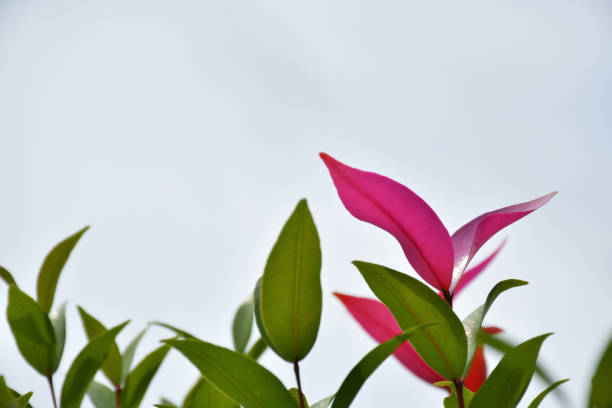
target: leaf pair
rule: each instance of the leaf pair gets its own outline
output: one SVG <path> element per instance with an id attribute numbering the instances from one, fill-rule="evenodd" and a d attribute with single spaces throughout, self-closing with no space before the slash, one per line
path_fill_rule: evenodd
<path id="1" fill-rule="evenodd" d="M 32 395 L 32 392 L 29 392 L 23 395 L 20 395 L 16 392 L 8 387 L 5 382 L 4 377 L 0 376 L 0 407 L 5 408 L 32 408 L 28 403 Z"/>

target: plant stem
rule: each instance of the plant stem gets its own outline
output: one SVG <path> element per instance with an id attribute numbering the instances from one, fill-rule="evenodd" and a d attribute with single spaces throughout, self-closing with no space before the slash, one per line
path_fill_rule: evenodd
<path id="1" fill-rule="evenodd" d="M 50 389 L 51 394 L 54 408 L 57 408 L 57 403 L 54 388 L 52 377 L 52 375 L 50 374 L 46 376 Z"/>
<path id="2" fill-rule="evenodd" d="M 463 381 L 459 380 L 458 380 L 453 381 L 453 382 L 455 386 L 457 397 L 458 404 L 458 408 L 465 408 L 465 405 L 463 391 Z"/>
<path id="3" fill-rule="evenodd" d="M 116 407 L 119 408 L 120 406 L 121 397 L 122 389 L 120 385 L 116 385 L 118 386 L 115 386 L 115 397 Z"/>
<path id="4" fill-rule="evenodd" d="M 448 291 L 445 290 L 441 293 L 443 293 L 444 298 L 450 306 L 452 310 L 453 304 L 453 295 Z"/>
<path id="5" fill-rule="evenodd" d="M 298 393 L 300 408 L 305 408 L 305 404 L 303 395 L 302 390 L 301 381 L 300 379 L 299 366 L 297 361 L 294 361 L 293 365 L 294 367 L 294 372 L 296 377 L 297 383 Z"/>

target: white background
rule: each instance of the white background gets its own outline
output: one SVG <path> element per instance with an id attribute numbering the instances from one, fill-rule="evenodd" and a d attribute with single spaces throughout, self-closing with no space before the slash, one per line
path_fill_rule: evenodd
<path id="1" fill-rule="evenodd" d="M 22 288 L 34 295 L 36 275 L 45 253 L 58 241 L 89 223 L 92 227 L 77 246 L 62 275 L 55 300 L 69 300 L 67 347 L 55 382 L 59 383 L 85 339 L 75 308 L 78 303 L 110 326 L 129 318 L 133 321 L 118 338 L 121 348 L 151 319 L 163 320 L 192 331 L 205 340 L 230 346 L 230 323 L 237 305 L 249 294 L 283 223 L 299 199 L 307 197 L 322 239 L 324 308 L 318 343 L 302 364 L 304 388 L 311 402 L 333 393 L 350 369 L 374 344 L 330 293 L 335 290 L 361 295 L 371 294 L 350 261 L 358 259 L 381 263 L 413 274 L 396 241 L 385 232 L 351 217 L 341 204 L 317 152 L 325 151 L 350 165 L 390 176 L 419 193 L 436 211 L 451 232 L 479 213 L 560 190 L 551 202 L 495 237 L 480 254 L 486 256 L 505 235 L 509 243 L 489 270 L 460 297 L 456 307 L 462 317 L 479 305 L 494 282 L 511 277 L 527 279 L 531 285 L 506 293 L 487 316 L 487 323 L 503 326 L 517 342 L 548 331 L 556 333 L 544 343 L 542 359 L 557 378 L 571 377 L 565 387 L 573 406 L 584 406 L 592 370 L 612 331 L 610 240 L 611 114 L 611 7 L 607 1 L 422 2 L 340 1 L 12 1 L 0 1 L 0 264 L 12 271 Z M 354 407 L 440 407 L 443 393 L 419 381 L 392 359 L 374 373 L 357 398 Z M 5 320 L 0 321 L 0 371 L 18 391 L 33 390 L 35 407 L 50 407 L 46 383 L 20 357 Z M 155 379 L 142 406 L 150 406 L 163 395 L 179 402 L 198 374 L 181 356 L 173 351 Z M 292 387 L 294 383 L 291 367 L 269 351 L 261 361 Z M 137 361 L 170 333 L 152 328 L 137 353 Z M 525 399 L 527 403 L 544 385 L 534 381 Z M 0 291 L 0 307 L 6 306 L 6 291 Z M 552 398 L 543 407 L 560 405 Z"/>

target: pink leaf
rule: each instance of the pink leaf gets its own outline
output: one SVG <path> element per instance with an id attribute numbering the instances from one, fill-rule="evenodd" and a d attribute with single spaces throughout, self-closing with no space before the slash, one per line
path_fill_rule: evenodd
<path id="1" fill-rule="evenodd" d="M 497 232 L 537 209 L 549 201 L 557 192 L 554 192 L 531 201 L 514 205 L 486 213 L 474 219 L 466 224 L 453 234 L 452 239 L 452 243 L 454 251 L 454 262 L 453 283 L 450 291 L 453 292 L 465 269 L 477 251 Z"/>
<path id="2" fill-rule="evenodd" d="M 504 239 L 497 249 L 483 261 L 478 264 L 472 268 L 468 269 L 461 277 L 453 293 L 455 297 L 456 296 L 475 278 L 488 266 L 497 255 L 504 246 L 507 240 Z"/>
<path id="3" fill-rule="evenodd" d="M 484 349 L 480 346 L 476 348 L 476 349 L 470 370 L 464 382 L 464 386 L 470 390 L 475 393 L 485 381 L 487 377 L 487 368 L 483 350 Z"/>
<path id="4" fill-rule="evenodd" d="M 334 293 L 358 322 L 377 342 L 381 343 L 402 332 L 393 315 L 383 303 L 373 299 L 352 296 L 338 293 Z M 406 342 L 396 350 L 394 355 L 401 363 L 418 377 L 429 383 L 432 383 L 444 380 L 441 376 L 426 364 L 409 342 Z"/>
<path id="5" fill-rule="evenodd" d="M 328 168 L 341 200 L 348 211 L 358 219 L 375 225 L 392 234 L 399 242 L 408 260 L 417 273 L 426 281 L 439 290 L 448 291 L 451 285 L 453 265 L 453 249 L 450 235 L 433 210 L 417 195 L 406 187 L 388 178 L 375 173 L 362 171 L 345 165 L 322 152 L 320 156 Z"/>

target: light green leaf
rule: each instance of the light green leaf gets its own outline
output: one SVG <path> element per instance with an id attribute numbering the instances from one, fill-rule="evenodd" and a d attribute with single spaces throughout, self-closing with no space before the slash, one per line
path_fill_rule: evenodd
<path id="1" fill-rule="evenodd" d="M 49 315 L 50 321 L 52 325 L 54 331 L 56 342 L 56 352 L 55 363 L 53 367 L 53 372 L 55 372 L 59 366 L 63 353 L 65 343 L 66 329 L 66 319 L 65 315 L 66 311 L 66 301 L 57 308 L 52 311 Z"/>
<path id="2" fill-rule="evenodd" d="M 592 380 L 589 404 L 589 408 L 608 408 L 612 407 L 612 338 L 601 358 Z"/>
<path id="3" fill-rule="evenodd" d="M 320 322 L 322 305 L 322 292 L 320 279 L 321 267 L 321 252 L 318 234 L 312 217 L 305 200 L 301 200 L 283 228 L 268 258 L 261 282 L 259 306 L 260 320 L 275 351 L 284 359 L 291 362 L 298 361 L 304 358 L 312 348 L 317 336 Z"/>
<path id="4" fill-rule="evenodd" d="M 479 389 L 475 395 L 470 405 L 470 408 L 488 408 L 492 407 L 501 408 L 514 408 L 519 403 L 527 388 L 535 370 L 536 362 L 539 351 L 543 342 L 550 334 L 545 334 L 529 340 L 519 345 L 506 353 L 499 363 Z"/>
<path id="5" fill-rule="evenodd" d="M 444 408 L 458 408 L 459 400 L 456 391 L 457 391 L 455 386 L 452 382 L 448 381 L 443 381 L 432 384 L 439 387 L 445 387 L 450 390 L 450 395 L 443 400 Z M 465 387 L 463 387 L 463 398 L 464 406 L 467 408 L 474 395 L 472 391 Z"/>
<path id="6" fill-rule="evenodd" d="M 310 407 L 311 408 L 328 408 L 331 404 L 335 397 L 335 394 L 331 396 L 323 399 L 319 401 Z"/>
<path id="7" fill-rule="evenodd" d="M 556 388 L 560 385 L 570 380 L 568 379 L 563 379 L 552 384 L 539 394 L 531 403 L 528 408 L 537 408 L 546 396 Z"/>
<path id="8" fill-rule="evenodd" d="M 463 322 L 468 344 L 467 353 L 467 361 L 462 375 L 462 379 L 466 378 L 469 372 L 471 365 L 478 343 L 483 320 L 491 306 L 499 295 L 508 289 L 529 284 L 528 282 L 514 279 L 511 279 L 502 281 L 495 285 L 488 295 L 485 303 L 472 312 Z"/>
<path id="9" fill-rule="evenodd" d="M 248 300 L 241 304 L 237 311 L 233 321 L 232 330 L 234 346 L 234 349 L 239 352 L 244 352 L 245 350 L 251 335 L 253 320 L 253 300 L 252 295 Z"/>
<path id="10" fill-rule="evenodd" d="M 466 363 L 467 341 L 463 326 L 446 301 L 424 284 L 410 276 L 383 266 L 359 261 L 352 262 L 359 270 L 369 286 L 375 294 L 390 310 L 403 330 L 409 329 L 420 324 L 439 323 L 435 326 L 416 333 L 410 340 L 416 350 L 429 366 L 445 378 L 450 380 L 459 379 Z"/>
<path id="11" fill-rule="evenodd" d="M 258 328 L 263 340 L 267 346 L 271 348 L 278 356 L 281 353 L 276 349 L 269 336 L 266 329 L 263 324 L 261 316 L 261 305 L 260 298 L 262 277 L 257 282 L 253 293 L 254 303 L 254 312 L 255 318 Z"/>
<path id="12" fill-rule="evenodd" d="M 164 406 L 168 406 L 174 408 L 178 408 L 178 405 L 174 404 L 173 402 L 166 398 L 161 397 L 161 404 Z"/>
<path id="13" fill-rule="evenodd" d="M 42 265 L 38 275 L 37 286 L 37 292 L 38 302 L 45 313 L 49 313 L 52 307 L 53 302 L 57 285 L 61 272 L 73 249 L 81 237 L 87 230 L 89 226 L 86 227 L 62 241 L 53 248 L 46 257 Z"/>
<path id="14" fill-rule="evenodd" d="M 122 375 L 122 361 L 119 349 L 115 340 L 113 340 L 106 359 L 102 367 L 102 371 L 112 384 L 116 386 L 121 385 Z M 94 317 L 88 313 L 80 306 L 78 306 L 78 311 L 84 328 L 88 338 L 90 340 L 107 331 L 106 327 Z"/>
<path id="15" fill-rule="evenodd" d="M 19 350 L 26 361 L 41 374 L 45 376 L 53 374 L 55 367 L 57 348 L 54 330 L 50 319 L 37 302 L 14 285 L 9 286 L 9 294 L 7 312 L 7 318 L 17 344 Z"/>
<path id="16" fill-rule="evenodd" d="M 187 395 L 183 403 L 182 408 L 239 408 L 237 404 L 203 378 L 200 378 Z"/>
<path id="17" fill-rule="evenodd" d="M 155 350 L 149 354 L 131 371 L 127 377 L 124 389 L 122 393 L 120 406 L 123 408 L 137 408 L 140 404 L 152 380 L 167 354 L 170 348 L 165 345 Z"/>
<path id="18" fill-rule="evenodd" d="M 179 336 L 183 337 L 187 339 L 196 339 L 198 338 L 189 333 L 183 330 L 169 324 L 157 321 L 154 321 L 150 323 L 150 324 L 165 328 L 170 330 L 174 332 Z"/>
<path id="19" fill-rule="evenodd" d="M 91 401 L 95 408 L 116 408 L 116 397 L 115 392 L 105 385 L 102 384 L 95 381 L 92 381 L 87 390 L 87 395 Z"/>
<path id="20" fill-rule="evenodd" d="M 305 408 L 309 408 L 309 405 L 307 401 L 306 396 L 302 393 L 300 393 L 297 388 L 292 388 L 288 390 L 298 405 L 300 405 L 300 394 L 302 395 L 303 400 Z"/>
<path id="21" fill-rule="evenodd" d="M 33 392 L 29 392 L 27 393 L 22 395 L 18 397 L 15 401 L 16 407 L 19 408 L 27 408 L 25 407 L 31 408 L 31 406 L 29 402 L 33 394 Z"/>
<path id="22" fill-rule="evenodd" d="M 332 406 L 332 408 L 346 408 L 350 406 L 359 391 L 365 382 L 376 369 L 394 352 L 409 338 L 414 336 L 418 331 L 425 330 L 425 328 L 433 326 L 433 323 L 425 326 L 418 326 L 410 329 L 377 346 L 362 358 L 359 362 L 350 372 L 344 380 L 335 396 Z"/>
<path id="23" fill-rule="evenodd" d="M 8 286 L 13 285 L 11 284 L 17 285 L 12 275 L 8 270 L 1 266 L 0 267 L 0 279 L 2 279 Z"/>
<path id="24" fill-rule="evenodd" d="M 17 408 L 13 395 L 11 391 L 6 384 L 3 376 L 0 376 L 0 408 Z"/>
<path id="25" fill-rule="evenodd" d="M 278 378 L 266 369 L 244 354 L 198 340 L 188 339 L 184 340 L 166 340 L 165 342 L 178 350 L 196 366 L 204 377 L 213 385 L 245 408 L 267 408 L 276 407 L 297 408 L 297 404 Z"/>
<path id="26" fill-rule="evenodd" d="M 258 360 L 263 353 L 264 353 L 268 346 L 263 338 L 259 338 L 253 345 L 249 351 L 248 351 L 247 355 L 254 360 Z"/>
<path id="27" fill-rule="evenodd" d="M 128 322 L 125 322 L 92 339 L 82 350 L 77 356 L 69 369 L 64 381 L 61 393 L 61 408 L 77 408 L 79 407 L 86 392 L 97 371 L 101 368 L 117 335 Z"/>
<path id="28" fill-rule="evenodd" d="M 127 376 L 130 370 L 131 365 L 134 357 L 135 352 L 139 343 L 146 332 L 147 328 L 145 328 L 129 343 L 121 357 L 122 372 L 121 379 L 121 384 L 124 384 Z"/>

